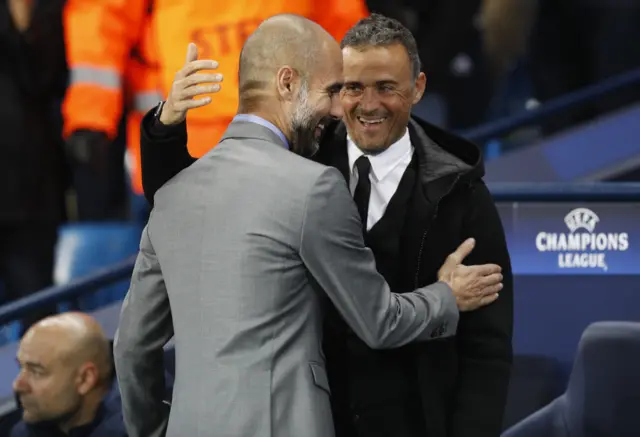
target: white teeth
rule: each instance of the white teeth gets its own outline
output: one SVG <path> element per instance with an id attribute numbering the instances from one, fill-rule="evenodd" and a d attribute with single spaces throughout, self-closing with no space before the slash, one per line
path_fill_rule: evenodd
<path id="1" fill-rule="evenodd" d="M 378 124 L 383 122 L 386 118 L 372 119 L 365 119 L 361 117 L 358 117 L 358 119 L 361 123 L 366 124 Z"/>

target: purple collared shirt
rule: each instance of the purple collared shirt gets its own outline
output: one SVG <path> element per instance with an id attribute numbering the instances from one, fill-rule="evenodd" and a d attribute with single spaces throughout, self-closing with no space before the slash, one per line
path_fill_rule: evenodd
<path id="1" fill-rule="evenodd" d="M 255 123 L 262 126 L 267 128 L 277 135 L 283 142 L 285 148 L 289 149 L 289 145 L 287 140 L 285 136 L 280 129 L 273 124 L 266 120 L 261 117 L 251 114 L 237 114 L 233 119 L 233 121 L 242 121 Z"/>

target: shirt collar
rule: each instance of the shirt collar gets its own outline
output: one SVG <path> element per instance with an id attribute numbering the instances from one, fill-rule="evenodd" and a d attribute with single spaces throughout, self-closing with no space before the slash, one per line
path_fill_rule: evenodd
<path id="1" fill-rule="evenodd" d="M 396 166 L 402 162 L 404 158 L 413 153 L 413 148 L 411 144 L 408 128 L 402 137 L 382 152 L 376 155 L 368 155 L 374 177 L 379 182 L 385 178 Z M 356 145 L 348 135 L 347 137 L 347 147 L 350 172 L 352 172 L 357 159 L 364 154 Z"/>
<path id="2" fill-rule="evenodd" d="M 237 114 L 233 119 L 233 121 L 240 121 L 251 122 L 265 127 L 270 130 L 278 136 L 282 141 L 285 147 L 285 148 L 289 149 L 289 144 L 286 137 L 280 129 L 270 122 L 260 117 L 253 114 Z"/>

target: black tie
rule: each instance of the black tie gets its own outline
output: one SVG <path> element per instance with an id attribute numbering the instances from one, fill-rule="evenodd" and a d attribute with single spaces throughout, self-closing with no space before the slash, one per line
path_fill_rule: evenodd
<path id="1" fill-rule="evenodd" d="M 371 166 L 369 159 L 363 155 L 357 159 L 355 163 L 358 173 L 358 180 L 354 194 L 354 200 L 357 206 L 362 222 L 363 232 L 366 232 L 367 228 L 368 208 L 371 191 L 371 185 L 369 177 Z"/>

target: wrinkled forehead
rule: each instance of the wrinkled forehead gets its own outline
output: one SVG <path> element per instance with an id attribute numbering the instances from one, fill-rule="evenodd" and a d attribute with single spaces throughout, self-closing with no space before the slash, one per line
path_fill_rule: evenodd
<path id="1" fill-rule="evenodd" d="M 64 354 L 58 337 L 57 342 L 55 336 L 49 335 L 43 333 L 39 335 L 25 336 L 21 342 L 17 354 L 17 360 L 23 365 L 27 364 L 36 365 L 44 367 L 50 367 L 59 362 Z"/>

